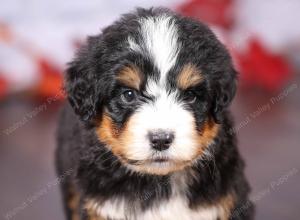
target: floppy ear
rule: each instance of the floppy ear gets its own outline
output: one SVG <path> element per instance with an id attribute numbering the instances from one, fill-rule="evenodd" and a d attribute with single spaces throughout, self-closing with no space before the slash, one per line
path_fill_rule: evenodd
<path id="1" fill-rule="evenodd" d="M 92 45 L 95 40 L 96 39 L 88 38 L 88 44 L 82 47 L 79 51 L 75 60 L 70 63 L 68 69 L 66 70 L 65 85 L 65 91 L 66 89 L 68 99 L 75 112 L 83 121 L 90 122 L 97 112 L 97 108 L 100 104 L 102 100 L 100 95 L 97 81 L 100 74 L 95 74 L 95 65 L 93 62 L 93 50 L 92 46 L 96 46 L 97 45 Z"/>
<path id="2" fill-rule="evenodd" d="M 237 86 L 237 72 L 232 68 L 231 67 L 229 71 L 224 73 L 220 76 L 219 75 L 219 79 L 216 79 L 216 83 L 214 91 L 215 91 L 213 99 L 213 108 L 212 110 L 213 114 L 212 114 L 214 119 L 216 123 L 220 123 L 222 119 L 222 114 L 224 110 L 228 107 L 235 95 Z"/>
<path id="3" fill-rule="evenodd" d="M 78 62 L 73 62 L 70 66 L 67 71 L 66 83 L 65 87 L 68 95 L 68 99 L 76 114 L 79 115 L 82 120 L 87 121 L 94 115 L 96 111 L 95 100 L 95 92 L 89 80 L 86 76 L 88 73 L 84 72 L 89 70 L 84 69 L 82 65 L 84 65 Z"/>

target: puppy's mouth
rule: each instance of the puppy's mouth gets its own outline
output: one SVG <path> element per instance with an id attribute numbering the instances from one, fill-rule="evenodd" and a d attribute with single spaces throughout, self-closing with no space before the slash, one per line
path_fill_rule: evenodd
<path id="1" fill-rule="evenodd" d="M 177 159 L 167 156 L 160 155 L 156 155 L 149 158 L 140 160 L 130 159 L 122 157 L 122 159 L 123 163 L 127 165 L 130 169 L 132 169 L 141 173 L 148 173 L 158 175 L 166 175 L 173 172 L 181 170 L 188 166 L 192 164 L 192 160 L 187 160 Z"/>
<path id="2" fill-rule="evenodd" d="M 179 160 L 173 159 L 169 157 L 153 157 L 153 158 L 142 160 L 134 160 L 130 159 L 126 160 L 127 164 L 128 164 L 135 167 L 143 166 L 146 167 L 162 167 L 167 168 L 165 167 L 181 166 L 185 166 L 192 163 L 191 162 L 190 160 Z"/>
<path id="3" fill-rule="evenodd" d="M 152 159 L 151 162 L 156 163 L 161 163 L 168 162 L 171 160 L 168 158 L 154 158 L 156 159 Z"/>
<path id="4" fill-rule="evenodd" d="M 170 163 L 174 162 L 175 163 L 176 161 L 168 157 L 153 157 L 153 158 L 142 160 L 136 160 L 128 159 L 125 161 L 129 164 L 134 165 L 147 165 L 157 163 L 155 164 L 166 163 Z"/>

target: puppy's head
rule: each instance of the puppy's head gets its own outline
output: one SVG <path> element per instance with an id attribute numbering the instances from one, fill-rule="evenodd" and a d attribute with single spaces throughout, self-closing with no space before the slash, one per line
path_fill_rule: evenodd
<path id="1" fill-rule="evenodd" d="M 236 74 L 232 66 L 230 57 L 226 50 L 206 26 L 190 19 L 182 17 L 164 9 L 139 9 L 134 13 L 125 15 L 117 22 L 105 29 L 101 35 L 89 38 L 87 45 L 82 48 L 76 58 L 71 64 L 67 72 L 66 85 L 69 100 L 75 111 L 82 120 L 95 125 L 95 131 L 100 141 L 109 149 L 128 167 L 136 171 L 162 175 L 182 169 L 201 157 L 207 150 L 218 134 L 219 128 L 223 118 L 223 111 L 228 105 L 234 96 L 236 87 Z"/>

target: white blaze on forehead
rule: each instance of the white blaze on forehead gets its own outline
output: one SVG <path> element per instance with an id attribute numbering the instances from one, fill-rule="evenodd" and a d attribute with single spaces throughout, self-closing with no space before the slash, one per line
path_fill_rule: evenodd
<path id="1" fill-rule="evenodd" d="M 128 39 L 129 45 L 132 50 L 143 53 L 147 53 L 146 55 L 150 57 L 160 72 L 160 82 L 163 83 L 169 70 L 175 65 L 178 54 L 180 47 L 178 40 L 178 33 L 174 18 L 168 15 L 164 14 L 156 17 L 152 17 L 142 18 L 139 22 L 141 26 L 140 31 L 142 38 L 142 45 L 139 45 L 131 38 Z"/>
<path id="2" fill-rule="evenodd" d="M 132 135 L 132 142 L 128 150 L 128 154 L 134 159 L 148 159 L 153 154 L 148 137 L 149 132 L 160 129 L 174 132 L 175 138 L 171 146 L 164 154 L 175 159 L 189 160 L 195 153 L 197 146 L 195 142 L 195 123 L 193 114 L 185 109 L 182 103 L 178 99 L 178 91 L 168 92 L 166 81 L 168 72 L 176 63 L 178 54 L 181 46 L 178 40 L 178 30 L 176 26 L 174 17 L 164 14 L 159 16 L 143 18 L 139 20 L 140 26 L 141 41 L 137 42 L 129 36 L 128 40 L 130 49 L 148 57 L 159 71 L 160 77 L 158 81 L 148 79 L 146 89 L 146 93 L 155 98 L 153 102 L 146 103 L 139 108 L 132 117 L 129 130 L 130 128 Z"/>

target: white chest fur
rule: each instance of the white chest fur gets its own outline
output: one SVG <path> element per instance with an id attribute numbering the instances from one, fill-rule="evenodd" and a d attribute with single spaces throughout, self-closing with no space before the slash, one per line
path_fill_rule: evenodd
<path id="1" fill-rule="evenodd" d="M 219 216 L 221 220 L 227 219 L 227 212 L 226 207 L 219 204 L 211 205 L 205 205 L 196 209 L 191 209 L 188 205 L 188 201 L 186 197 L 184 192 L 186 189 L 185 179 L 186 181 L 185 175 L 176 177 L 172 182 L 172 195 L 168 200 L 157 202 L 150 208 L 144 211 L 139 208 L 139 203 L 130 204 L 130 203 L 123 199 L 119 199 L 115 198 L 111 200 L 107 200 L 103 203 L 99 203 L 94 200 L 90 200 L 87 206 L 89 210 L 90 210 L 98 216 L 100 216 L 105 219 L 122 220 L 217 220 Z"/>
<path id="2" fill-rule="evenodd" d="M 97 215 L 101 216 L 106 219 L 107 218 L 115 220 L 217 220 L 221 210 L 220 207 L 214 206 L 207 207 L 203 208 L 199 208 L 196 210 L 192 210 L 188 207 L 186 199 L 178 196 L 174 196 L 167 201 L 155 205 L 151 208 L 144 211 L 139 210 L 132 213 L 132 208 L 129 203 L 127 203 L 123 200 L 108 200 L 101 205 L 94 202 L 93 208 Z"/>

